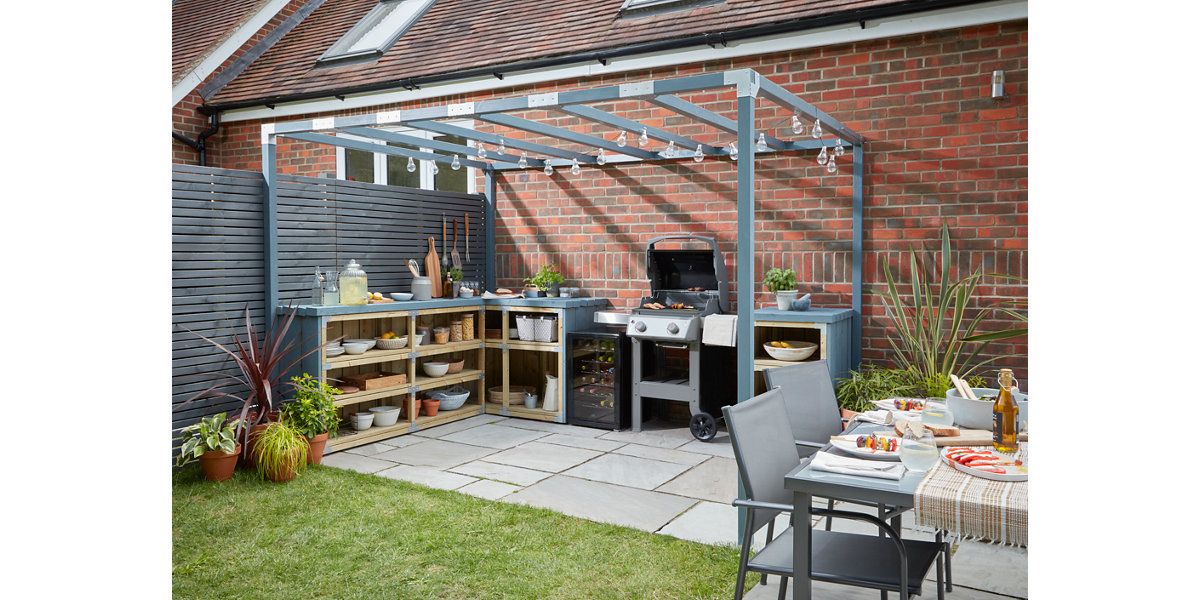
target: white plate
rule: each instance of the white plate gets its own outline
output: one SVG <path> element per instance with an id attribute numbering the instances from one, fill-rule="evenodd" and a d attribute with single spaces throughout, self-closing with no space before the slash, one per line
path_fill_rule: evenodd
<path id="1" fill-rule="evenodd" d="M 955 469 L 970 475 L 986 479 L 1005 482 L 1028 481 L 1028 466 L 1004 465 L 1005 473 L 996 473 L 984 471 L 966 466 L 949 459 L 946 455 L 947 451 L 956 448 L 961 448 L 956 446 L 952 447 L 948 446 L 941 450 L 941 460 Z M 972 447 L 971 450 L 982 453 L 989 454 L 1011 461 L 1012 457 L 999 453 L 992 449 L 984 447 L 980 448 Z"/>
<path id="2" fill-rule="evenodd" d="M 325 353 L 326 358 L 334 357 L 339 355 L 344 354 L 345 350 L 340 347 L 335 348 L 326 348 Z"/>
<path id="3" fill-rule="evenodd" d="M 894 402 L 892 402 L 898 398 L 888 398 L 888 399 L 873 401 L 872 404 L 876 405 L 878 408 L 899 413 L 914 413 L 919 416 L 921 410 L 902 411 L 896 408 Z M 926 399 L 917 398 L 899 398 L 900 399 L 919 400 L 926 403 Z"/>
<path id="4" fill-rule="evenodd" d="M 900 461 L 898 451 L 890 451 L 878 450 L 867 448 L 861 448 L 857 446 L 857 436 L 840 436 L 831 438 L 831 445 L 836 448 L 857 457 L 876 460 Z M 884 435 L 876 436 L 897 439 L 896 436 Z"/>

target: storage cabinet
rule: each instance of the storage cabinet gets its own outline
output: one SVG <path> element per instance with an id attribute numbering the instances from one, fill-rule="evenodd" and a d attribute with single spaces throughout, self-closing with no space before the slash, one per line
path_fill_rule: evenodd
<path id="1" fill-rule="evenodd" d="M 334 387 L 359 375 L 387 372 L 391 375 L 382 387 L 337 396 L 336 402 L 343 425 L 336 438 L 329 439 L 326 451 L 336 451 L 458 420 L 482 413 L 485 392 L 485 351 L 481 325 L 485 316 L 480 299 L 455 299 L 356 306 L 304 306 L 297 312 L 301 323 L 301 337 L 307 350 L 318 343 L 322 349 L 303 360 L 302 369 Z M 391 350 L 375 348 L 358 355 L 325 356 L 325 344 L 336 339 L 374 339 L 389 331 L 410 338 L 406 348 Z M 449 387 L 460 384 L 472 393 L 465 405 L 453 411 L 440 411 L 433 417 L 422 416 L 420 401 L 430 391 Z M 395 425 L 356 431 L 350 426 L 352 414 L 385 405 L 402 407 L 402 417 Z M 439 344 L 432 343 L 432 328 L 449 325 L 469 315 L 475 322 L 473 338 Z M 422 366 L 427 361 L 453 362 L 463 360 L 461 371 L 436 377 L 426 375 Z M 413 348 L 413 333 L 423 325 L 431 330 L 424 343 Z"/>
<path id="2" fill-rule="evenodd" d="M 848 372 L 857 366 L 852 364 L 852 352 L 851 343 L 853 310 L 844 308 L 814 308 L 804 311 L 783 311 L 776 308 L 763 308 L 755 311 L 754 344 L 755 395 L 766 391 L 762 376 L 763 369 L 791 365 L 795 362 L 772 359 L 763 347 L 764 342 L 794 340 L 812 342 L 818 345 L 816 352 L 806 360 L 811 361 L 826 359 L 835 385 L 838 378 L 848 377 Z"/>

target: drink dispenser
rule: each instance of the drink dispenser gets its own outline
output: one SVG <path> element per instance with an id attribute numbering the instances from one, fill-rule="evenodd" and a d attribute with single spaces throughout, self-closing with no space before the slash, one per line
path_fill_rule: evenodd
<path id="1" fill-rule="evenodd" d="M 358 263 L 352 259 L 342 272 L 339 278 L 339 293 L 340 303 L 344 305 L 366 305 L 368 300 L 368 287 L 367 276 Z"/>

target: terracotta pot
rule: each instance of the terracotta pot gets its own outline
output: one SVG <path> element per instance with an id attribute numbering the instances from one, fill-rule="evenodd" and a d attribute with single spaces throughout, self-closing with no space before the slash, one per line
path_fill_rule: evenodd
<path id="1" fill-rule="evenodd" d="M 241 464 L 246 468 L 252 469 L 256 468 L 255 462 L 253 458 L 253 451 L 257 436 L 269 426 L 265 423 L 251 427 L 247 439 L 247 441 L 243 449 Z"/>
<path id="2" fill-rule="evenodd" d="M 308 457 L 308 464 L 320 464 L 327 441 L 330 433 L 326 432 L 313 437 L 309 439 L 309 443 L 310 447 Z"/>
<path id="3" fill-rule="evenodd" d="M 235 470 L 241 448 L 240 443 L 232 454 L 219 451 L 207 451 L 199 457 L 201 468 L 206 480 L 218 482 L 227 480 L 231 478 Z"/>
<path id="4" fill-rule="evenodd" d="M 267 414 L 267 422 L 278 422 L 281 415 L 281 411 L 276 410 L 274 411 L 269 411 Z"/>
<path id="5" fill-rule="evenodd" d="M 431 417 L 436 416 L 440 405 L 440 400 L 432 399 L 422 399 L 422 405 L 424 416 Z"/>
<path id="6" fill-rule="evenodd" d="M 847 420 L 851 419 L 856 415 L 861 413 L 842 408 L 840 410 L 842 418 Z M 843 430 L 845 430 L 848 425 L 848 422 L 843 422 Z"/>
<path id="7" fill-rule="evenodd" d="M 263 472 L 267 479 L 273 482 L 289 482 L 295 478 L 300 461 L 299 452 L 296 452 L 293 459 L 282 466 L 278 473 L 273 473 L 266 471 Z"/>

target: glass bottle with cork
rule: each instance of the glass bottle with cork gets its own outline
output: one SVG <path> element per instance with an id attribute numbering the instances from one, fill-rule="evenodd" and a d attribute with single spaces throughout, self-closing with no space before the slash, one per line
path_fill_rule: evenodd
<path id="1" fill-rule="evenodd" d="M 999 393 L 993 407 L 993 447 L 1000 452 L 1011 453 L 1018 451 L 1017 432 L 1017 424 L 1018 408 L 1013 393 L 1016 388 L 1016 380 L 1011 369 L 1001 369 L 999 375 Z"/>

